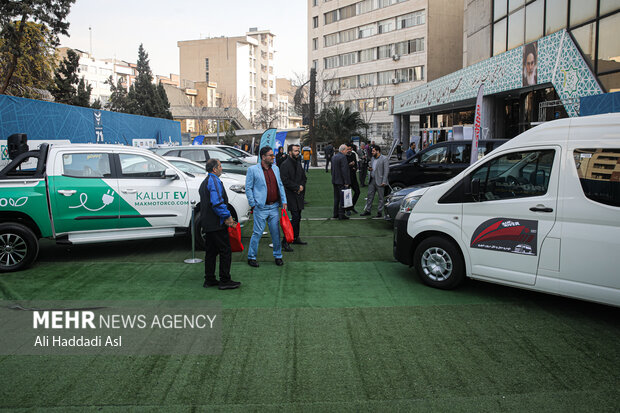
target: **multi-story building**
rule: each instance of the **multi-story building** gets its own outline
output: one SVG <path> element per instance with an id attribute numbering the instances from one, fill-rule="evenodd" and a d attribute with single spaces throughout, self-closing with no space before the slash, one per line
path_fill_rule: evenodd
<path id="1" fill-rule="evenodd" d="M 98 99 L 100 100 L 103 107 L 107 103 L 111 94 L 110 85 L 106 83 L 111 75 L 115 85 L 116 85 L 119 79 L 122 79 L 122 84 L 128 89 L 135 79 L 137 72 L 137 65 L 120 60 L 114 59 L 98 59 L 94 57 L 89 53 L 76 49 L 72 49 L 79 55 L 79 78 L 84 77 L 85 81 L 92 87 L 91 96 L 91 103 Z M 63 59 L 67 56 L 68 47 L 61 47 L 57 49 L 59 61 Z"/>
<path id="2" fill-rule="evenodd" d="M 278 113 L 279 117 L 277 127 L 280 128 L 298 128 L 302 127 L 302 116 L 295 112 L 294 99 L 297 88 L 290 79 L 282 78 L 276 78 L 276 88 L 280 105 Z"/>
<path id="3" fill-rule="evenodd" d="M 237 107 L 249 119 L 254 119 L 261 108 L 274 110 L 278 105 L 274 67 L 274 34 L 267 30 L 259 32 L 256 28 L 252 28 L 244 36 L 211 38 L 178 42 L 180 63 L 180 71 L 181 85 L 185 81 L 212 81 L 217 82 L 220 99 L 219 106 L 224 107 Z"/>
<path id="4" fill-rule="evenodd" d="M 554 119 L 579 115 L 581 98 L 620 90 L 620 42 L 618 42 L 620 22 L 620 2 L 616 0 L 463 0 L 464 18 L 463 31 L 463 69 L 395 96 L 394 121 L 395 133 L 402 133 L 404 142 L 409 140 L 408 132 L 401 126 L 403 120 L 413 115 L 420 116 L 421 139 L 430 143 L 448 139 L 473 125 L 475 100 L 481 85 L 483 92 L 482 117 L 482 138 L 511 138 L 536 125 Z"/>
<path id="5" fill-rule="evenodd" d="M 391 141 L 393 124 L 391 101 L 393 96 L 412 87 L 440 77 L 462 67 L 462 41 L 463 9 L 455 6 L 453 0 L 308 0 L 308 56 L 310 64 L 317 72 L 317 99 L 319 108 L 331 105 L 339 105 L 359 112 L 369 126 L 367 139 L 386 143 Z M 408 117 L 404 122 L 415 131 L 417 123 L 410 125 Z"/>

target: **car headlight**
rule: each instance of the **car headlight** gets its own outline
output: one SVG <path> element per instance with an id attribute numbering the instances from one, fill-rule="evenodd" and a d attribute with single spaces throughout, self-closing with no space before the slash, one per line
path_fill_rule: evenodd
<path id="1" fill-rule="evenodd" d="M 245 185 L 239 184 L 234 184 L 229 187 L 230 190 L 237 193 L 245 193 Z"/>
<path id="2" fill-rule="evenodd" d="M 414 207 L 421 197 L 421 195 L 411 196 L 407 195 L 401 203 L 399 210 L 399 212 L 410 213 Z"/>

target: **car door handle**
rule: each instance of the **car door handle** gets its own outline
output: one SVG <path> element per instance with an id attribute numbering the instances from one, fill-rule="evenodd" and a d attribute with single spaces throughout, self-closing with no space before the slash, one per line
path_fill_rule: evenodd
<path id="1" fill-rule="evenodd" d="M 59 193 L 65 196 L 70 196 L 76 193 L 76 190 L 58 190 L 58 194 Z"/>
<path id="2" fill-rule="evenodd" d="M 129 194 L 133 194 L 137 193 L 137 190 L 136 189 L 125 189 L 120 191 L 123 193 Z"/>
<path id="3" fill-rule="evenodd" d="M 538 212 L 544 212 L 548 213 L 553 212 L 553 209 L 548 207 L 546 207 L 543 205 L 537 205 L 537 206 L 529 208 L 531 210 L 529 211 Z"/>

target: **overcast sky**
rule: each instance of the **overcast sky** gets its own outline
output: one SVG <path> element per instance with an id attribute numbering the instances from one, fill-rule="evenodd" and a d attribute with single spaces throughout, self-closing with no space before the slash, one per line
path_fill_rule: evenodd
<path id="1" fill-rule="evenodd" d="M 114 58 L 136 62 L 139 44 L 143 43 L 150 60 L 150 66 L 154 74 L 167 75 L 171 73 L 179 74 L 179 56 L 177 41 L 211 37 L 244 35 L 252 26 L 262 30 L 270 30 L 275 36 L 275 72 L 278 77 L 295 78 L 294 73 L 306 74 L 307 70 L 307 0 L 174 0 L 170 1 L 152 0 L 76 0 L 68 17 L 70 37 L 61 36 L 61 46 L 71 47 L 88 52 L 90 48 L 89 26 L 92 28 L 92 53 L 95 58 Z"/>

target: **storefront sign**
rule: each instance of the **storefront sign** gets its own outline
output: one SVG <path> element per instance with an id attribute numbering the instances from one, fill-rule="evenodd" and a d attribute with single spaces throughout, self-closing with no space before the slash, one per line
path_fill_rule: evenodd
<path id="1" fill-rule="evenodd" d="M 524 85 L 549 83 L 553 85 L 560 98 L 565 100 L 600 94 L 603 92 L 590 69 L 565 29 L 550 35 L 542 38 L 535 42 L 511 50 L 395 96 L 394 101 L 394 114 L 404 114 L 423 109 L 427 112 L 430 107 L 476 98 L 480 84 L 485 84 L 485 94 L 490 95 L 502 92 L 521 89 Z M 570 117 L 579 115 L 574 107 L 569 105 L 566 109 Z"/>

